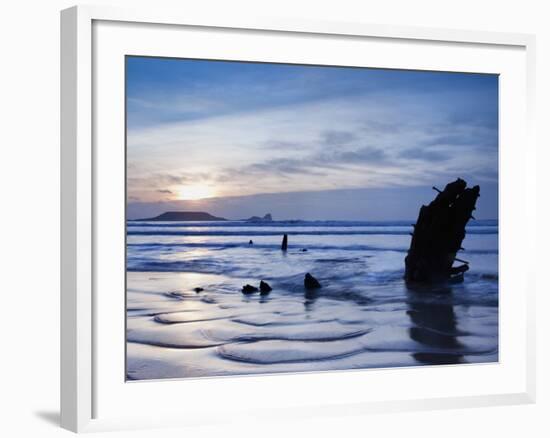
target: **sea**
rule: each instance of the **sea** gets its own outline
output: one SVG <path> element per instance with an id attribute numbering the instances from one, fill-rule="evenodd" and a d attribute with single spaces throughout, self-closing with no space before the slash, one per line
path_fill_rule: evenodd
<path id="1" fill-rule="evenodd" d="M 470 222 L 459 257 L 470 264 L 461 284 L 411 288 L 403 281 L 404 261 L 410 243 L 413 221 L 269 221 L 161 222 L 127 221 L 127 339 L 126 376 L 128 380 L 191 378 L 235 375 L 332 371 L 373 368 L 455 365 L 498 362 L 498 220 L 477 220 Z M 273 288 L 268 295 L 241 293 L 242 287 L 247 284 L 257 287 L 262 279 Z M 305 273 L 313 275 L 323 287 L 313 290 L 304 289 Z M 288 234 L 288 250 L 281 251 L 283 234 Z"/>

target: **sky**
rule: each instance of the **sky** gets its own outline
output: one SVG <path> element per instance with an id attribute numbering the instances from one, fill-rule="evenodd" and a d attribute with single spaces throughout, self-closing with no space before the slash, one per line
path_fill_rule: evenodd
<path id="1" fill-rule="evenodd" d="M 151 217 L 167 211 L 204 211 L 233 220 L 272 213 L 274 219 L 339 220 L 396 220 L 416 218 L 420 205 L 429 203 L 435 194 L 431 186 L 442 187 L 459 177 L 482 188 L 476 215 L 479 220 L 498 218 L 498 75 L 357 68 L 137 57 L 126 57 L 127 155 L 127 213 L 129 219 Z"/>

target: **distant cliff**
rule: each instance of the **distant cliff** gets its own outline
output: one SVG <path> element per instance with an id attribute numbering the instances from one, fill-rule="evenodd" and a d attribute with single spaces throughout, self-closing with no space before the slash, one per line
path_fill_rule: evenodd
<path id="1" fill-rule="evenodd" d="M 216 217 L 206 212 L 177 211 L 170 212 L 166 212 L 158 216 L 152 218 L 140 219 L 138 220 L 142 221 L 224 221 L 227 219 L 219 217 Z"/>
<path id="2" fill-rule="evenodd" d="M 247 219 L 245 219 L 246 221 L 255 222 L 270 222 L 274 219 L 272 219 L 272 215 L 269 213 L 263 217 L 253 216 Z"/>

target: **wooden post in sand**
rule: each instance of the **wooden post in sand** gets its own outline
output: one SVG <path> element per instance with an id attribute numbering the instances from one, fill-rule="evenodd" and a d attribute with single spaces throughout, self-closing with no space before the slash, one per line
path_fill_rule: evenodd
<path id="1" fill-rule="evenodd" d="M 283 251 L 287 251 L 288 242 L 288 238 L 287 234 L 284 234 L 282 242 L 281 249 Z"/>

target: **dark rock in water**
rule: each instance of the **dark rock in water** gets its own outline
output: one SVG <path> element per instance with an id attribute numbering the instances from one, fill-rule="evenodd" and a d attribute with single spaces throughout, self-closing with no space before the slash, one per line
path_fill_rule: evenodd
<path id="1" fill-rule="evenodd" d="M 204 289 L 200 287 L 197 287 L 193 289 L 196 293 L 202 292 Z"/>
<path id="2" fill-rule="evenodd" d="M 261 295 L 265 295 L 272 291 L 272 289 L 270 285 L 262 280 L 260 283 L 260 291 Z"/>
<path id="3" fill-rule="evenodd" d="M 252 245 L 253 243 L 253 241 L 251 240 L 249 240 L 249 245 Z"/>
<path id="4" fill-rule="evenodd" d="M 311 274 L 307 273 L 306 274 L 304 280 L 304 285 L 306 289 L 314 289 L 321 288 L 321 286 L 317 279 L 314 278 Z"/>
<path id="5" fill-rule="evenodd" d="M 284 234 L 282 242 L 281 249 L 282 251 L 286 251 L 288 246 L 288 238 L 287 234 Z"/>
<path id="6" fill-rule="evenodd" d="M 438 194 L 435 199 L 427 206 L 422 206 L 414 229 L 408 254 L 405 259 L 405 281 L 410 282 L 416 282 L 435 283 L 448 281 L 453 282 L 461 282 L 464 274 L 469 268 L 468 262 L 457 258 L 456 254 L 462 247 L 462 242 L 466 233 L 465 227 L 472 216 L 480 190 L 479 185 L 467 189 L 467 183 L 459 177 L 457 180 L 448 184 L 442 192 L 434 187 Z M 464 263 L 457 267 L 452 267 L 455 261 Z"/>
<path id="7" fill-rule="evenodd" d="M 246 285 L 242 287 L 242 293 L 245 294 L 251 294 L 257 292 L 258 292 L 258 288 L 248 284 L 246 284 Z"/>
<path id="8" fill-rule="evenodd" d="M 308 250 L 304 248 L 300 250 L 302 251 L 300 252 L 307 252 Z"/>

